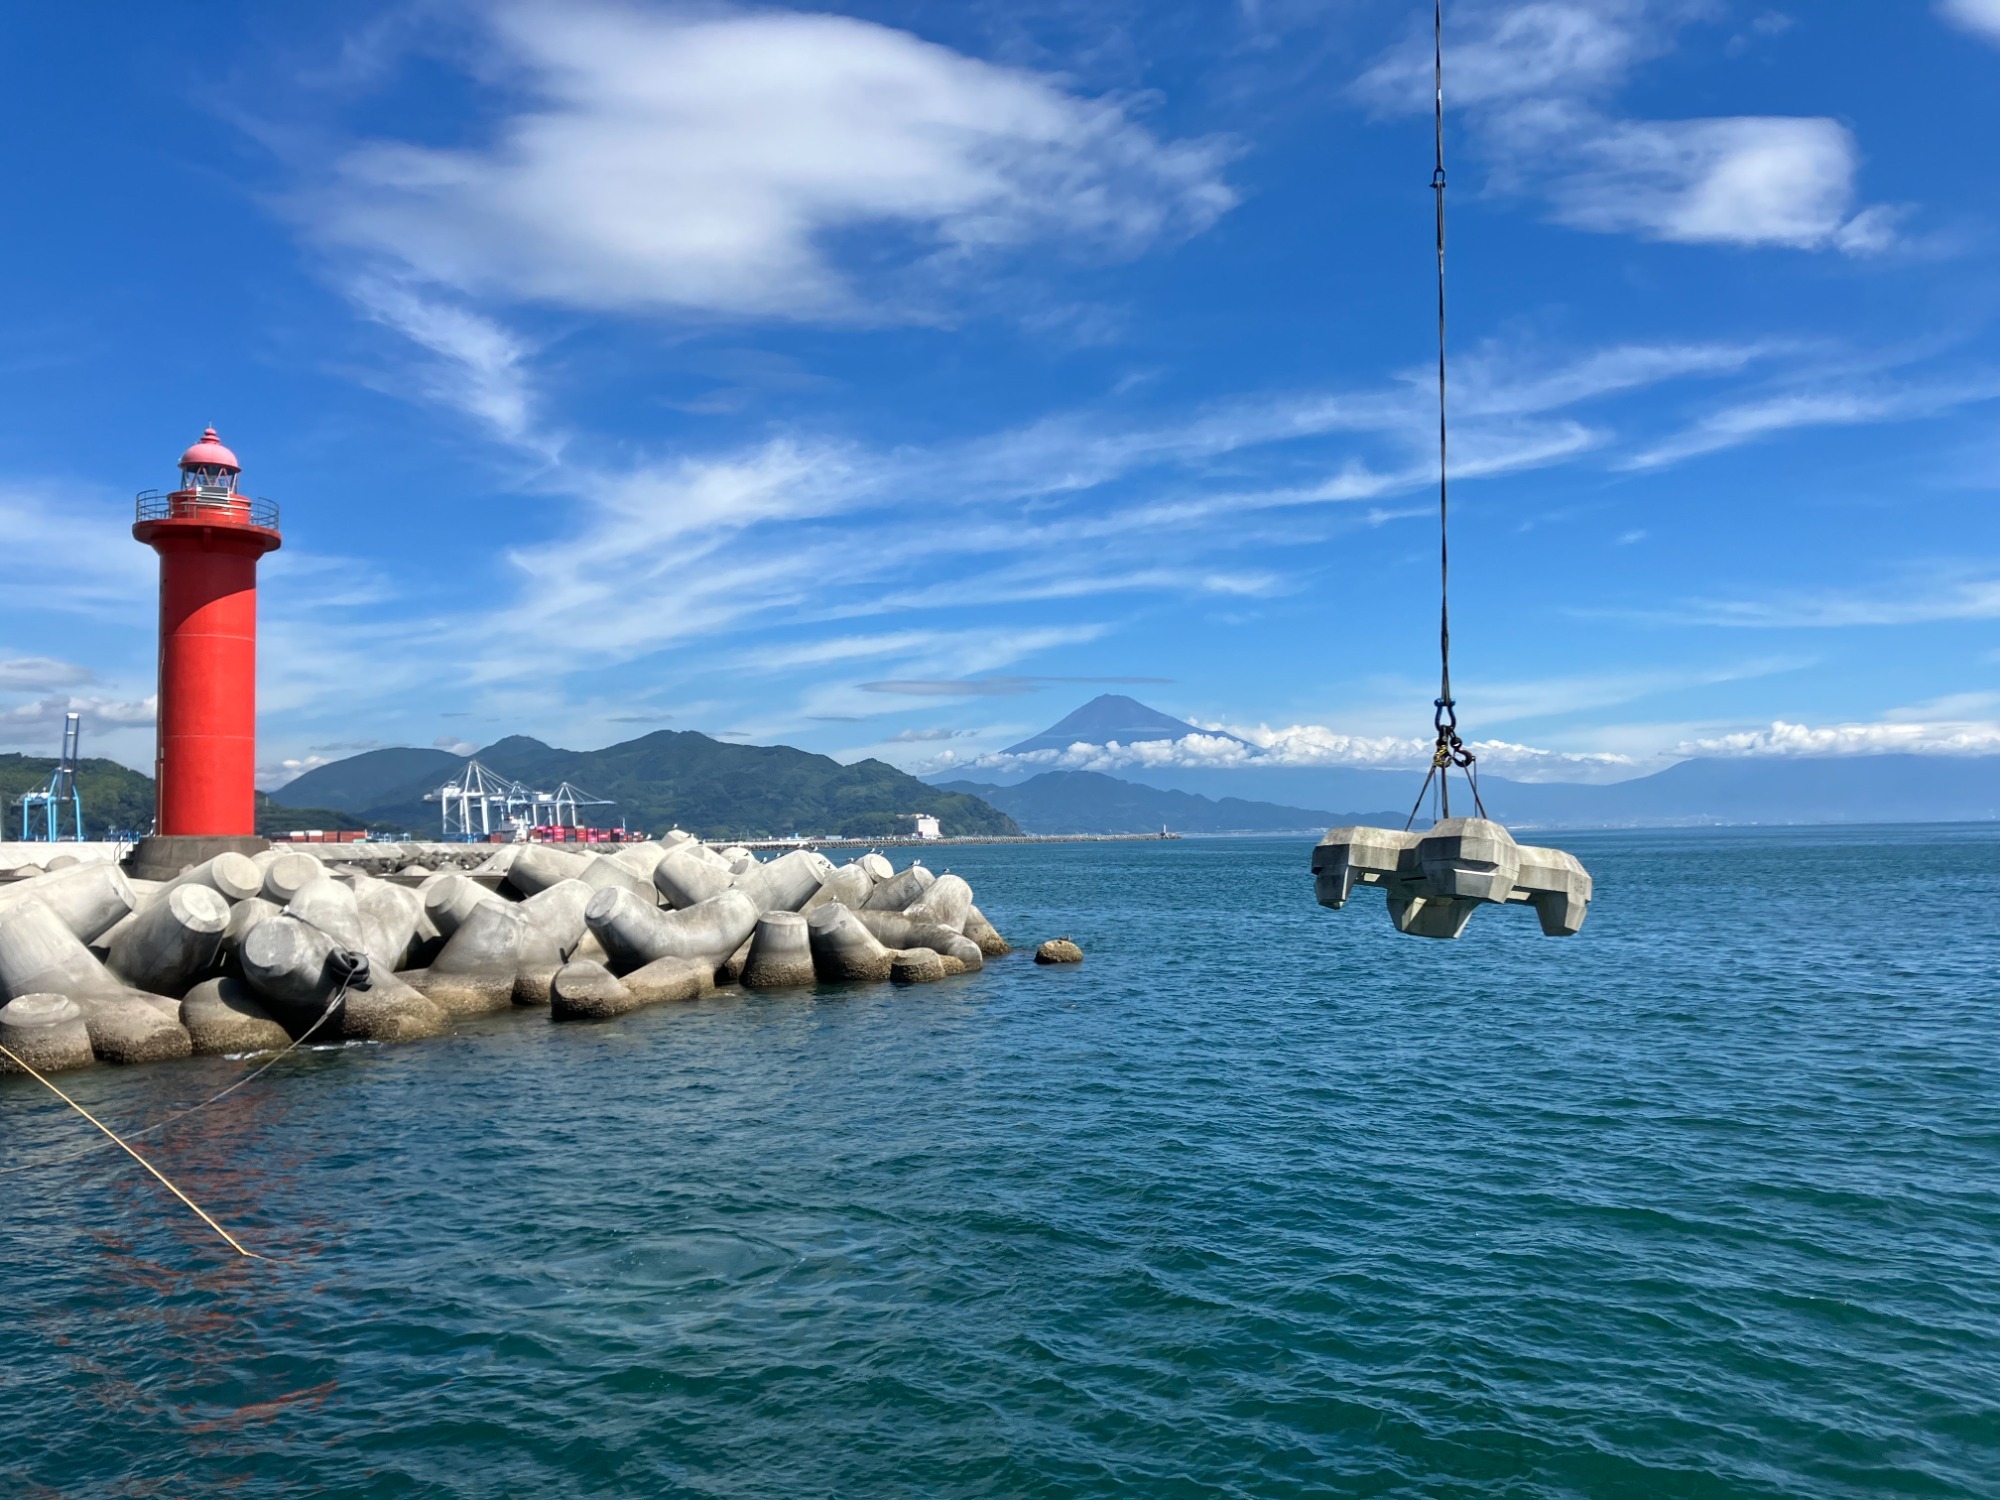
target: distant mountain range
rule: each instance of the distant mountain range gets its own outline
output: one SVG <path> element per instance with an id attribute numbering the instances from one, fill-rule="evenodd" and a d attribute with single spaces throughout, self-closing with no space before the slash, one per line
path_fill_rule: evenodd
<path id="1" fill-rule="evenodd" d="M 1490 775 L 1480 778 L 1484 802 L 1494 818 L 1523 828 L 1978 821 L 2000 818 L 2000 757 L 1881 756 L 1695 758 L 1652 775 L 1606 785 L 1520 782 Z M 1422 781 L 1421 772 L 1258 764 L 1253 754 L 1245 764 L 1223 768 L 1132 767 L 1094 781 L 1051 782 L 1033 767 L 980 768 L 974 781 L 963 768 L 937 774 L 935 781 L 985 788 L 980 794 L 1038 831 L 1057 831 L 1056 822 L 1077 822 L 1076 831 L 1127 824 L 1132 832 L 1167 824 L 1184 832 L 1209 831 L 1225 805 L 1242 831 L 1262 831 L 1314 809 L 1393 809 L 1396 827 L 1407 817 Z M 1209 733 L 1119 695 L 1104 695 L 1016 748 L 1066 749 L 1075 744 L 1137 744 Z M 1198 803 L 1174 805 L 1134 797 L 1134 788 L 1197 797 Z M 1328 823 L 1379 820 L 1381 814 L 1316 813 Z"/>
<path id="2" fill-rule="evenodd" d="M 1084 770 L 1045 772 L 1015 786 L 999 786 L 963 780 L 934 783 L 941 788 L 979 797 L 1012 817 L 1026 832 L 1044 834 L 1085 833 L 1091 834 L 1146 833 L 1162 830 L 1200 834 L 1309 832 L 1344 823 L 1377 824 L 1392 817 L 1399 827 L 1405 815 L 1385 812 L 1337 813 L 1227 797 L 1217 799 L 1175 790 L 1163 790 Z"/>
<path id="3" fill-rule="evenodd" d="M 545 791 L 567 781 L 613 803 L 584 815 L 657 832 L 675 824 L 703 836 L 783 836 L 795 833 L 876 837 L 911 831 L 909 814 L 934 814 L 946 835 L 1014 834 L 1020 831 L 1012 819 L 975 796 L 933 787 L 876 759 L 848 765 L 790 747 L 727 744 L 693 732 L 661 731 L 591 752 L 559 749 L 528 737 L 509 737 L 465 757 L 438 750 L 399 748 L 370 751 L 308 771 L 271 795 L 284 806 L 334 809 L 376 826 L 427 832 L 439 828 L 440 806 L 423 800 L 475 758 L 490 770 Z"/>

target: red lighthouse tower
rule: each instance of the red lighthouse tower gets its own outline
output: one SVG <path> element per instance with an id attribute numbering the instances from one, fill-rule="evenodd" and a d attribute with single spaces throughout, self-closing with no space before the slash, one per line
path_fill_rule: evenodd
<path id="1" fill-rule="evenodd" d="M 281 546 L 276 503 L 239 493 L 240 463 L 211 427 L 179 458 L 180 482 L 170 493 L 144 492 L 138 497 L 133 535 L 160 554 L 160 591 L 156 838 L 135 854 L 135 863 L 177 872 L 180 866 L 231 848 L 256 848 L 254 796 L 257 592 L 258 559 Z"/>

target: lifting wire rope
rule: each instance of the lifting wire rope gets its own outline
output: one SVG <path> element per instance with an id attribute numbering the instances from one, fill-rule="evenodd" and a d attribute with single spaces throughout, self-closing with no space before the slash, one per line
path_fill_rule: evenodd
<path id="1" fill-rule="evenodd" d="M 1450 667 L 1446 251 L 1446 191 L 1442 27 L 1442 0 L 1434 0 L 1434 81 L 1435 163 L 1431 186 L 1434 191 L 1437 298 L 1440 587 L 1440 692 L 1434 703 L 1434 744 L 1431 765 L 1404 827 L 1409 830 L 1427 795 L 1436 787 L 1438 815 L 1445 820 L 1451 817 L 1449 777 L 1454 766 L 1465 773 L 1479 817 L 1487 817 L 1478 786 L 1475 754 L 1466 747 L 1459 734 Z"/>
<path id="2" fill-rule="evenodd" d="M 133 1149 L 129 1142 L 156 1132 L 189 1117 L 255 1081 L 304 1044 L 338 1011 L 351 989 L 367 990 L 373 985 L 366 954 L 336 949 L 329 957 L 329 968 L 336 981 L 333 993 L 319 1017 L 307 1029 L 250 1074 L 189 1108 L 171 1113 L 148 1127 L 120 1136 L 17 1055 L 0 1045 L 0 1053 L 41 1083 L 144 1167 L 244 1258 L 272 1259 L 245 1248 L 146 1158 Z M 0 1176 L 67 1163 L 92 1154 L 103 1147 L 96 1145 L 71 1154 L 0 1169 Z"/>

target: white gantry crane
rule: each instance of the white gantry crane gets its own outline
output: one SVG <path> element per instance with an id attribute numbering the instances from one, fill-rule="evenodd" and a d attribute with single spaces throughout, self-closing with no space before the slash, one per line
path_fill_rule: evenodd
<path id="1" fill-rule="evenodd" d="M 441 804 L 441 837 L 447 841 L 488 839 L 495 833 L 511 834 L 515 839 L 525 839 L 536 829 L 582 828 L 578 808 L 615 805 L 611 799 L 596 798 L 565 781 L 552 792 L 538 791 L 514 779 L 501 776 L 472 759 L 455 779 L 426 795 L 425 800 Z"/>
<path id="2" fill-rule="evenodd" d="M 61 754 L 45 789 L 25 793 L 19 798 L 22 840 L 30 842 L 83 841 L 81 798 L 77 781 L 80 735 L 80 714 L 72 712 L 66 715 Z M 66 812 L 70 820 L 72 830 L 66 834 L 61 829 Z M 41 825 L 37 831 L 37 814 Z"/>

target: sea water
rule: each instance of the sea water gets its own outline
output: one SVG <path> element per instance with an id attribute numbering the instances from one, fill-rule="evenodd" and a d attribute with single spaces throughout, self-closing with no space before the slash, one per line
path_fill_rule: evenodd
<path id="1" fill-rule="evenodd" d="M 1399 938 L 1372 891 L 1338 914 L 1314 906 L 1304 841 L 1222 840 L 937 850 L 1017 945 L 1068 933 L 1089 955 L 1080 969 L 1036 969 L 1025 951 L 942 986 L 729 995 L 589 1026 L 502 1015 L 431 1043 L 297 1053 L 249 1088 L 155 1138 L 147 1149 L 227 1228 L 276 1260 L 242 1261 L 118 1152 L 0 1177 L 0 1484 L 6 1495 L 1417 1496 L 2000 1496 L 2000 838 L 1994 827 L 1592 834 L 1567 840 L 1595 872 L 1599 899 L 1580 938 L 1545 941 L 1527 910 L 1482 911 L 1456 945 Z M 68 1076 L 80 1100 L 131 1127 L 209 1093 L 253 1065 L 219 1060 Z M 0 1080 L 0 1169 L 73 1152 L 89 1132 L 29 1080 Z"/>

